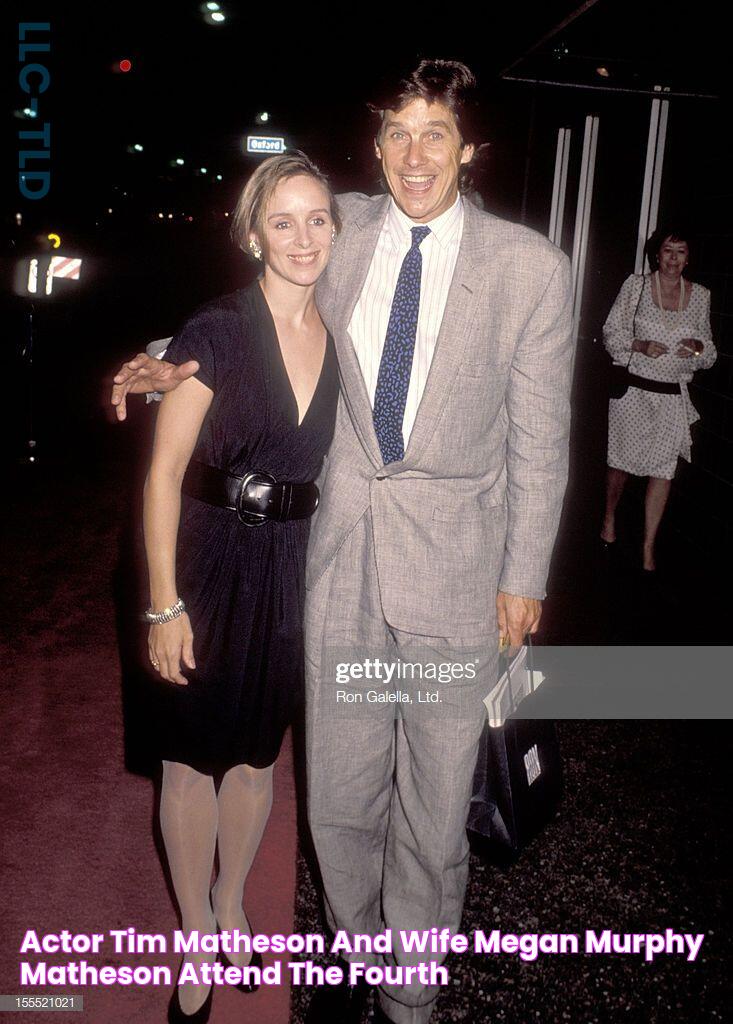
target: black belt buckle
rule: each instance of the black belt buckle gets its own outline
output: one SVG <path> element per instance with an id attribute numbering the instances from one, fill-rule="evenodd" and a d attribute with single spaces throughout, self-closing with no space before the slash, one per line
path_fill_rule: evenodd
<path id="1" fill-rule="evenodd" d="M 237 496 L 236 505 L 237 515 L 241 523 L 250 527 L 257 527 L 263 525 L 274 517 L 263 511 L 253 511 L 245 507 L 245 499 L 253 500 L 253 496 L 247 491 L 254 485 L 273 485 L 277 483 L 276 479 L 268 473 L 260 472 L 250 472 L 243 477 Z"/>

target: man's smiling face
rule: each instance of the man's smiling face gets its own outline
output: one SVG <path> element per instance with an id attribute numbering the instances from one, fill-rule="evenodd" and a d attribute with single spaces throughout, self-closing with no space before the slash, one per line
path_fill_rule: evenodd
<path id="1" fill-rule="evenodd" d="M 399 111 L 385 110 L 379 136 L 375 144 L 377 156 L 381 161 L 384 175 L 392 195 L 400 209 L 413 221 L 423 223 L 433 220 L 452 206 L 458 194 L 458 180 L 460 167 L 471 160 L 474 150 L 473 145 L 464 145 L 452 111 L 444 104 L 437 102 L 429 103 L 420 97 L 411 101 Z"/>

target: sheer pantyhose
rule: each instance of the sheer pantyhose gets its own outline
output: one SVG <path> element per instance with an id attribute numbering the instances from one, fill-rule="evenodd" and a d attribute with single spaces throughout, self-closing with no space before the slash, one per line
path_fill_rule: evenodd
<path id="1" fill-rule="evenodd" d="M 668 499 L 671 487 L 671 480 L 649 477 L 645 497 L 645 524 L 643 550 L 643 568 L 652 572 L 655 568 L 654 550 L 657 534 Z M 629 474 L 624 471 L 608 466 L 606 484 L 606 503 L 604 520 L 600 535 L 602 540 L 611 544 L 616 540 L 615 519 L 616 509 L 624 490 Z"/>
<path id="2" fill-rule="evenodd" d="M 196 930 L 207 933 L 238 928 L 243 933 L 249 932 L 249 924 L 242 908 L 243 888 L 256 853 L 272 806 L 273 765 L 263 770 L 240 764 L 225 773 L 217 794 L 212 777 L 178 762 L 164 761 L 160 809 L 160 822 L 173 884 L 179 907 L 183 933 Z M 185 984 L 180 987 L 179 1000 L 184 1013 L 191 1014 L 206 1000 L 209 986 Z M 217 957 L 214 953 L 186 954 L 185 961 L 199 965 L 205 961 L 213 963 Z M 248 952 L 228 954 L 230 962 L 244 967 L 251 960 Z M 217 845 L 219 857 L 219 871 L 212 891 L 211 882 Z"/>

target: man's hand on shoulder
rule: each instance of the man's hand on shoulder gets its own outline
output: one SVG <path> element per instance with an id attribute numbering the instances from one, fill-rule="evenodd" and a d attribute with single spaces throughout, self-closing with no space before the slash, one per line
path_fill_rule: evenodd
<path id="1" fill-rule="evenodd" d="M 538 628 L 542 610 L 542 602 L 537 599 L 518 596 L 499 591 L 497 595 L 497 614 L 500 640 L 507 639 L 511 647 L 518 647 L 522 645 L 527 634 L 534 634 Z"/>
<path id="2" fill-rule="evenodd" d="M 181 383 L 195 374 L 199 368 L 198 362 L 190 361 L 177 365 L 155 358 L 144 353 L 140 353 L 133 359 L 124 364 L 113 380 L 111 403 L 115 408 L 118 421 L 123 421 L 126 417 L 126 395 L 132 393 L 167 392 L 173 390 Z"/>

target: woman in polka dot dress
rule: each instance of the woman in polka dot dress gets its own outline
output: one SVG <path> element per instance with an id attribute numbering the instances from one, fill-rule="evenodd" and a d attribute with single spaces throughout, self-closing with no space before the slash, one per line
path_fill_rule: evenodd
<path id="1" fill-rule="evenodd" d="M 643 569 L 655 571 L 654 546 L 679 456 L 690 462 L 690 425 L 699 419 L 686 388 L 696 370 L 710 367 L 717 358 L 710 327 L 710 291 L 701 285 L 686 280 L 682 274 L 690 256 L 686 235 L 666 227 L 655 232 L 647 244 L 647 255 L 653 273 L 645 276 L 631 275 L 624 283 L 604 325 L 604 344 L 617 366 L 627 369 L 623 381 L 629 385 L 622 397 L 609 400 L 608 462 L 605 515 L 600 539 L 608 546 L 616 541 L 615 512 L 629 473 L 649 478 L 646 491 Z"/>

